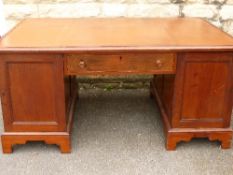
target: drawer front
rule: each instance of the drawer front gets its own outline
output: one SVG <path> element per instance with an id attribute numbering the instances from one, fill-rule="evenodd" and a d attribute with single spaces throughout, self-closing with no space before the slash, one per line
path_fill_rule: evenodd
<path id="1" fill-rule="evenodd" d="M 71 54 L 65 55 L 66 64 L 65 65 L 65 72 L 70 75 L 77 74 L 107 74 L 105 73 L 112 74 L 128 74 L 132 73 L 137 74 L 155 74 L 175 73 L 176 62 L 176 58 L 175 54 L 169 53 L 162 53 L 160 54 L 134 54 L 112 55 L 91 55 Z"/>

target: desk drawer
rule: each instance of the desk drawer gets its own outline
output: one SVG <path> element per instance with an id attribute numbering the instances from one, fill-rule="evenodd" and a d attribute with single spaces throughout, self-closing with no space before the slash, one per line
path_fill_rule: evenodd
<path id="1" fill-rule="evenodd" d="M 160 54 L 133 54 L 111 55 L 89 55 L 73 54 L 69 54 L 65 55 L 65 72 L 70 75 L 77 74 L 128 74 L 132 73 L 137 74 L 145 74 L 174 73 L 176 65 L 176 59 L 175 54 L 169 53 L 162 53 Z"/>

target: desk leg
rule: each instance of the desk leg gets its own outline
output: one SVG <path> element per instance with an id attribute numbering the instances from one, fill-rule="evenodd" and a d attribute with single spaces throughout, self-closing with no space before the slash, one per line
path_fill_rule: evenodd
<path id="1" fill-rule="evenodd" d="M 68 134 L 64 133 L 64 135 L 57 135 L 49 133 L 42 133 L 39 135 L 35 135 L 35 133 L 33 133 L 30 135 L 26 135 L 22 133 L 18 133 L 14 135 L 13 134 L 4 133 L 1 138 L 2 140 L 2 145 L 3 153 L 12 153 L 13 146 L 17 144 L 25 144 L 29 141 L 43 141 L 47 144 L 55 144 L 59 146 L 62 153 L 70 153 L 71 149 L 70 142 L 70 137 Z"/>

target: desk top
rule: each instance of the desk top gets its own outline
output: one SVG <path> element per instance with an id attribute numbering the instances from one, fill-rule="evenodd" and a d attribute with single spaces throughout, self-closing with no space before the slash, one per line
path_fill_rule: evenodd
<path id="1" fill-rule="evenodd" d="M 169 50 L 181 51 L 186 50 L 233 50 L 233 37 L 227 34 L 205 21 L 197 18 L 97 18 L 57 19 L 47 18 L 45 19 L 28 19 L 24 20 L 0 40 L 0 52 L 7 51 L 89 51 L 103 51 L 134 50 L 154 50 L 158 51 Z"/>

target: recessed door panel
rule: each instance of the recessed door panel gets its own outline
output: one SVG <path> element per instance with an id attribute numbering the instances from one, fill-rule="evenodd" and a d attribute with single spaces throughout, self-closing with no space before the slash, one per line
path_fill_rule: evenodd
<path id="1" fill-rule="evenodd" d="M 174 115 L 173 126 L 180 127 L 190 127 L 201 128 L 212 127 L 210 128 L 219 127 L 229 127 L 232 107 L 232 84 L 233 80 L 232 71 L 232 54 L 224 53 L 190 53 L 188 54 L 183 54 L 179 56 L 177 69 L 176 92 L 175 102 L 174 105 L 176 106 Z"/>
<path id="2" fill-rule="evenodd" d="M 5 55 L 1 57 L 1 64 L 3 68 L 2 72 L 4 77 L 2 80 L 3 104 L 4 119 L 5 125 L 5 129 L 9 131 L 58 131 L 65 130 L 65 110 L 64 89 L 63 66 L 62 58 L 56 55 L 32 55 L 26 54 L 24 55 Z"/>

